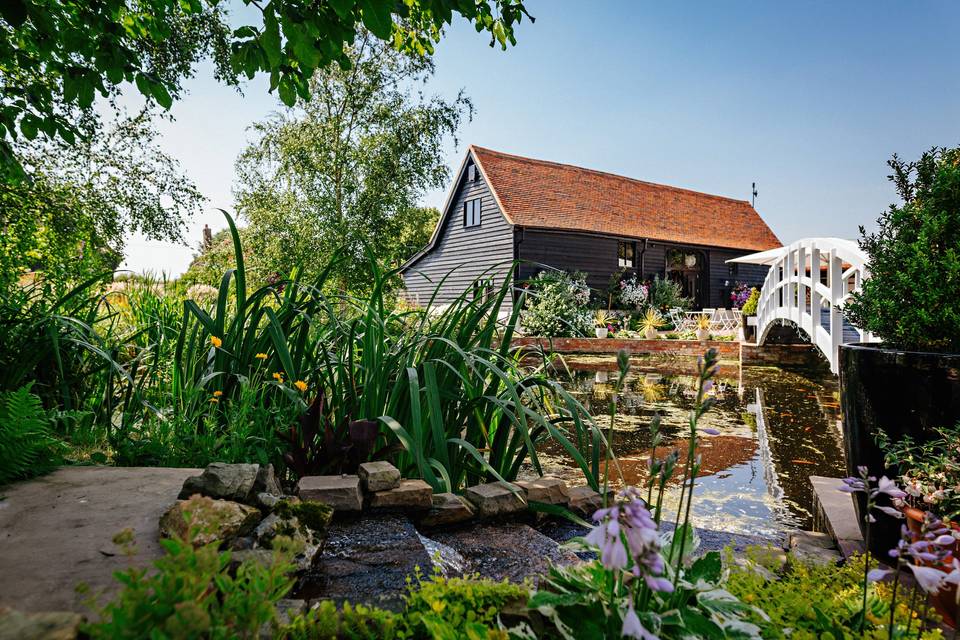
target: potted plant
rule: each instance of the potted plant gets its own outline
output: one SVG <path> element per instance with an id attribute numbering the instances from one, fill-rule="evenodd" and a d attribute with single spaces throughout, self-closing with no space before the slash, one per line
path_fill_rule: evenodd
<path id="1" fill-rule="evenodd" d="M 888 467 L 896 467 L 899 471 L 899 483 L 907 495 L 901 500 L 897 500 L 896 505 L 904 515 L 912 541 L 916 542 L 924 538 L 924 523 L 936 520 L 953 529 L 955 538 L 960 535 L 960 422 L 952 427 L 935 429 L 937 436 L 925 442 L 918 442 L 909 435 L 892 442 L 883 435 L 878 436 L 878 444 L 885 453 L 885 462 Z M 939 591 L 932 600 L 939 612 L 950 625 L 955 627 L 957 609 L 956 584 Z M 929 564 L 947 574 L 954 569 L 953 563 L 933 562 Z M 953 556 L 957 555 L 958 544 L 955 540 L 951 545 L 939 545 Z"/>
<path id="2" fill-rule="evenodd" d="M 594 318 L 595 330 L 595 334 L 597 338 L 607 338 L 609 330 L 608 323 L 610 318 L 606 311 L 600 309 L 596 311 Z"/>
<path id="3" fill-rule="evenodd" d="M 853 344 L 840 346 L 839 367 L 846 461 L 852 476 L 861 464 L 877 477 L 898 472 L 887 465 L 876 438 L 896 443 L 907 437 L 919 444 L 939 438 L 937 428 L 960 421 L 960 265 L 960 149 L 933 148 L 915 162 L 903 162 L 895 155 L 888 163 L 902 203 L 890 207 L 879 219 L 875 233 L 861 232 L 860 246 L 869 258 L 869 276 L 843 309 L 851 323 L 880 337 L 881 344 Z M 873 537 L 878 549 L 889 549 L 897 540 L 900 523 L 889 517 L 877 522 Z M 862 513 L 862 500 L 857 503 Z"/>
<path id="4" fill-rule="evenodd" d="M 648 307 L 646 313 L 640 320 L 639 327 L 643 334 L 645 339 L 650 340 L 654 340 L 658 339 L 658 329 L 664 326 L 665 322 L 660 314 L 652 307 Z"/>
<path id="5" fill-rule="evenodd" d="M 744 340 L 754 342 L 756 341 L 756 317 L 760 294 L 760 290 L 755 287 L 751 288 L 748 296 L 741 309 L 741 321 Z"/>
<path id="6" fill-rule="evenodd" d="M 703 342 L 708 340 L 710 336 L 710 316 L 707 314 L 699 314 L 696 319 L 696 336 L 699 341 Z"/>

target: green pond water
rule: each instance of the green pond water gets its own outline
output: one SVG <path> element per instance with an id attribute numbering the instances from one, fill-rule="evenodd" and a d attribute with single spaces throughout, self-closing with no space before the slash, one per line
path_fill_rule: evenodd
<path id="1" fill-rule="evenodd" d="M 701 528 L 752 535 L 779 536 L 790 530 L 813 528 L 813 502 L 809 475 L 840 477 L 845 474 L 836 379 L 828 374 L 802 374 L 769 367 L 746 367 L 722 363 L 713 395 L 717 404 L 701 421 L 701 426 L 719 430 L 719 435 L 702 435 L 698 449 L 703 467 L 695 485 L 694 524 Z M 643 485 L 652 442 L 649 426 L 652 416 L 659 413 L 664 440 L 656 452 L 659 458 L 675 447 L 685 453 L 688 446 L 688 417 L 696 396 L 693 359 L 634 359 L 624 390 L 617 398 L 618 415 L 614 430 L 614 446 L 622 478 L 615 467 L 610 472 L 619 484 Z M 554 367 L 554 377 L 583 402 L 605 430 L 609 424 L 608 405 L 618 375 L 613 357 L 568 358 Z M 583 477 L 560 448 L 548 444 L 542 451 L 543 470 L 574 482 Z M 666 501 L 668 510 L 677 502 L 679 481 L 677 477 Z"/>

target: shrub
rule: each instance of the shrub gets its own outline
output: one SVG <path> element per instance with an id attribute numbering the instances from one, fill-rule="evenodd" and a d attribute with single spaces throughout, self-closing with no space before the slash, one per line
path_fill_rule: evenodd
<path id="1" fill-rule="evenodd" d="M 662 312 L 668 311 L 673 308 L 689 309 L 692 305 L 692 300 L 683 296 L 681 285 L 673 280 L 663 279 L 656 275 L 651 285 L 650 283 L 648 297 L 649 305 Z"/>
<path id="2" fill-rule="evenodd" d="M 560 271 L 543 271 L 530 281 L 526 293 L 523 311 L 521 315 L 521 325 L 528 335 L 555 337 L 580 337 L 592 334 L 593 325 L 591 314 L 586 307 L 589 301 L 590 292 L 585 282 L 585 276 L 578 274 L 571 275 Z"/>
<path id="3" fill-rule="evenodd" d="M 749 295 L 743 305 L 741 310 L 743 315 L 748 316 L 756 316 L 760 295 L 760 290 L 754 286 L 750 291 Z"/>
<path id="4" fill-rule="evenodd" d="M 892 592 L 888 584 L 872 582 L 868 599 L 867 628 L 862 636 L 859 628 L 865 559 L 859 556 L 838 567 L 833 564 L 810 564 L 792 560 L 788 568 L 781 570 L 777 557 L 781 554 L 757 547 L 748 551 L 748 562 L 730 563 L 730 571 L 726 584 L 728 590 L 744 602 L 763 610 L 763 615 L 755 614 L 751 621 L 761 628 L 764 639 L 818 640 L 824 638 L 847 640 L 863 637 L 875 640 L 886 640 L 889 634 L 888 624 Z M 892 637 L 907 637 L 903 632 L 911 618 L 908 596 L 898 598 L 894 622 L 898 627 Z M 913 633 L 920 637 L 933 639 L 942 637 L 938 630 L 922 633 L 916 628 Z"/>
<path id="5" fill-rule="evenodd" d="M 51 420 L 44 410 L 38 397 L 30 392 L 32 384 L 28 384 L 15 391 L 0 393 L 0 485 L 16 480 L 27 479 L 50 471 L 63 461 L 62 457 L 66 448 L 63 442 L 52 435 Z"/>
<path id="6" fill-rule="evenodd" d="M 903 162 L 895 154 L 888 164 L 893 171 L 891 177 L 903 202 L 892 206 L 879 218 L 877 231 L 869 234 L 861 227 L 860 245 L 869 258 L 870 275 L 844 308 L 845 314 L 856 325 L 873 333 L 892 346 L 900 348 L 960 351 L 960 299 L 956 294 L 960 287 L 960 149 L 933 148 L 915 162 Z"/>

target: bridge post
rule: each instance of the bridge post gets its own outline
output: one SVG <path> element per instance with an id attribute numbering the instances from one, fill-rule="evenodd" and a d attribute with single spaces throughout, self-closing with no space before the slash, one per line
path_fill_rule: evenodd
<path id="1" fill-rule="evenodd" d="M 818 337 L 818 330 L 821 325 L 821 295 L 819 290 L 820 280 L 820 262 L 821 264 L 820 252 L 816 244 L 812 244 L 810 250 L 810 271 L 811 275 L 810 298 L 810 322 L 809 331 L 812 343 L 816 344 Z"/>
<path id="2" fill-rule="evenodd" d="M 795 256 L 793 251 L 788 248 L 785 262 L 784 279 L 786 283 L 783 288 L 784 292 L 783 300 L 781 302 L 781 306 L 790 309 L 795 294 L 794 265 Z M 788 312 L 788 317 L 793 318 L 792 312 Z"/>
<path id="3" fill-rule="evenodd" d="M 830 250 L 828 277 L 831 294 L 830 299 L 831 306 L 830 313 L 830 350 L 829 358 L 832 372 L 836 373 L 838 369 L 838 361 L 839 347 L 843 341 L 843 318 L 839 303 L 844 294 L 844 283 L 842 279 L 843 267 L 842 259 L 837 254 L 836 248 Z"/>
<path id="4" fill-rule="evenodd" d="M 795 278 L 796 283 L 795 288 L 795 301 L 791 299 L 792 318 L 798 327 L 803 327 L 803 319 L 806 303 L 805 276 L 806 268 L 806 252 L 805 248 L 801 243 L 796 250 L 795 267 L 796 271 Z"/>

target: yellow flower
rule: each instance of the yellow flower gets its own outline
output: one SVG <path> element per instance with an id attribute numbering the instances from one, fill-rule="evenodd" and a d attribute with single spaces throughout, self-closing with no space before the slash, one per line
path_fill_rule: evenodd
<path id="1" fill-rule="evenodd" d="M 215 404 L 219 403 L 219 399 L 215 397 L 211 397 L 209 400 L 209 402 Z"/>
<path id="2" fill-rule="evenodd" d="M 445 608 L 445 602 L 441 600 L 436 600 L 431 603 L 431 607 L 433 611 L 437 613 L 441 613 Z"/>
<path id="3" fill-rule="evenodd" d="M 213 392 L 213 396 L 214 398 L 218 398 L 222 396 L 223 392 L 221 390 L 217 390 Z"/>
<path id="4" fill-rule="evenodd" d="M 294 384 L 295 387 L 301 392 L 306 392 L 308 386 L 306 382 L 302 380 L 297 380 Z"/>
<path id="5" fill-rule="evenodd" d="M 255 358 L 262 360 L 264 360 L 268 358 L 268 354 L 260 352 L 262 353 L 256 353 Z"/>
<path id="6" fill-rule="evenodd" d="M 211 344 L 216 348 L 220 348 L 222 344 L 222 342 L 221 338 L 217 337 L 218 336 L 211 335 L 210 340 Z"/>
<path id="7" fill-rule="evenodd" d="M 277 382 L 282 384 L 283 382 L 283 377 L 281 373 L 279 372 L 275 372 L 271 375 Z"/>

